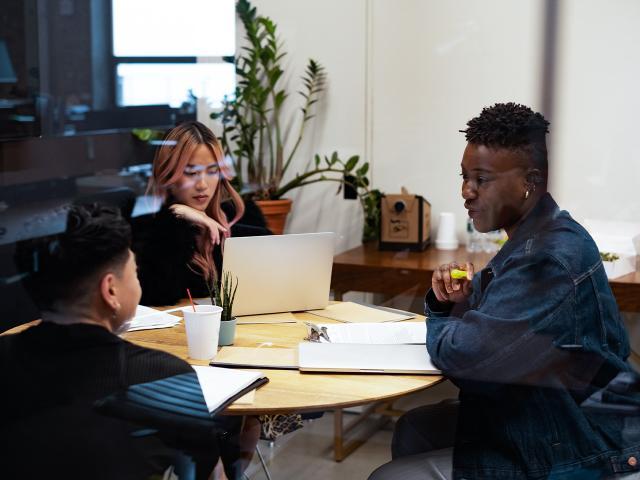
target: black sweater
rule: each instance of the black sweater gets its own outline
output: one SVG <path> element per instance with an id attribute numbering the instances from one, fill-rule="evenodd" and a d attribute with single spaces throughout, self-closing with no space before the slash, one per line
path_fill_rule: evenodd
<path id="1" fill-rule="evenodd" d="M 186 291 L 188 287 L 193 297 L 208 297 L 208 291 L 206 283 L 200 272 L 190 263 L 196 248 L 196 238 L 199 228 L 188 221 L 175 216 L 168 207 L 164 206 L 157 214 L 134 218 L 132 222 L 133 232 L 133 244 L 132 248 L 136 255 L 138 266 L 138 274 L 142 288 L 141 304 L 150 306 L 171 305 L 188 296 Z M 254 203 L 247 202 L 245 214 L 231 229 L 231 236 L 250 236 L 264 235 L 272 233 L 265 227 L 264 219 Z M 222 250 L 218 244 L 214 248 L 213 255 L 217 271 L 220 272 L 222 267 Z M 228 203 L 222 205 L 228 217 L 233 217 Z"/>
<path id="2" fill-rule="evenodd" d="M 136 437 L 131 435 L 139 426 L 97 413 L 93 407 L 95 401 L 130 385 L 152 381 L 194 371 L 187 363 L 169 354 L 133 345 L 99 326 L 82 324 L 62 326 L 46 322 L 18 334 L 0 337 L 0 383 L 2 387 L 0 398 L 0 451 L 2 478 L 40 478 L 49 477 L 109 479 L 139 479 L 163 471 L 171 464 L 175 451 L 167 447 L 156 436 Z"/>

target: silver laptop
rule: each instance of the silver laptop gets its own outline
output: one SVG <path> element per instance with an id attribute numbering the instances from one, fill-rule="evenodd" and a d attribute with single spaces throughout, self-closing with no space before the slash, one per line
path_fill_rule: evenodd
<path id="1" fill-rule="evenodd" d="M 303 342 L 298 345 L 298 358 L 300 371 L 359 373 L 395 373 L 418 374 L 437 374 L 442 373 L 431 362 L 429 355 L 424 345 L 399 344 L 395 345 L 383 344 L 351 344 Z"/>
<path id="2" fill-rule="evenodd" d="M 223 260 L 223 272 L 229 272 L 238 279 L 238 287 L 232 313 L 237 316 L 317 309 L 324 309 L 328 304 L 334 249 L 334 233 L 320 233 L 228 238 L 225 242 Z"/>

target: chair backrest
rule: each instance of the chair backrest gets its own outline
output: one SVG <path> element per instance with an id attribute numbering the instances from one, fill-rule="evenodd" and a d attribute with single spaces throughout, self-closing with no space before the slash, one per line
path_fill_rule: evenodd
<path id="1" fill-rule="evenodd" d="M 141 436 L 155 434 L 168 445 L 196 458 L 202 456 L 217 458 L 220 432 L 216 423 L 207 408 L 196 373 L 192 372 L 174 376 L 151 382 L 129 386 L 124 390 L 114 393 L 99 401 L 94 405 L 98 412 L 138 424 L 142 428 L 133 435 Z"/>
<path id="2" fill-rule="evenodd" d="M 106 205 L 119 208 L 123 217 L 129 220 L 131 217 L 136 201 L 136 194 L 130 187 L 116 187 L 91 194 L 82 195 L 76 198 L 73 203 L 76 205 L 96 203 L 100 203 Z"/>

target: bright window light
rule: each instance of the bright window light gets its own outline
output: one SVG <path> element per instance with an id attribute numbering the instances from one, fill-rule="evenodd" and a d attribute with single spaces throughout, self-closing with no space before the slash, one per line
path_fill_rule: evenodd
<path id="1" fill-rule="evenodd" d="M 235 54 L 235 0 L 112 0 L 113 24 L 113 49 L 115 57 L 209 57 L 230 56 Z"/>
<path id="2" fill-rule="evenodd" d="M 235 68 L 233 64 L 225 63 L 196 63 L 178 64 L 156 63 L 148 64 L 122 63 L 117 66 L 117 101 L 119 106 L 151 105 L 156 104 L 168 104 L 172 107 L 180 107 L 182 103 L 189 99 L 189 89 L 199 98 L 203 98 L 214 108 L 218 108 L 224 96 L 233 94 L 235 87 Z"/>

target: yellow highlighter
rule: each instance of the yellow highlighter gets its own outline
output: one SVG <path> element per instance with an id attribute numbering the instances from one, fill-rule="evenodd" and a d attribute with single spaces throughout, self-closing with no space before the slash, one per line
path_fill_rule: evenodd
<path id="1" fill-rule="evenodd" d="M 451 278 L 456 279 L 466 279 L 467 277 L 467 272 L 463 270 L 456 269 L 452 269 L 450 272 Z"/>

